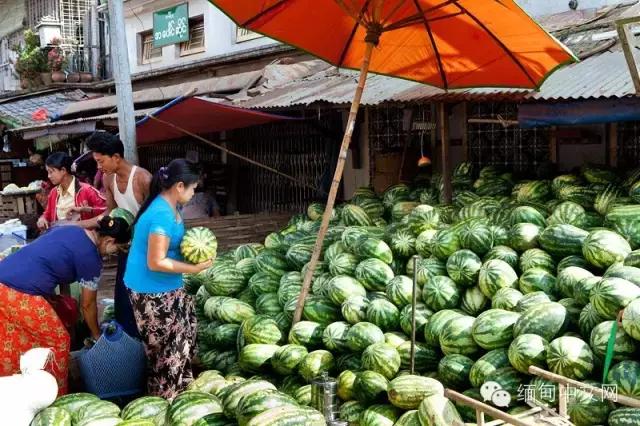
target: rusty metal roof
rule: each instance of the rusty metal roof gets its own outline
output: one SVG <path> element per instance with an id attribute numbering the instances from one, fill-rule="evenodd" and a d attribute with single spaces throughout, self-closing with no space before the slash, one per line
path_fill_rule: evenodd
<path id="1" fill-rule="evenodd" d="M 601 53 L 560 69 L 550 76 L 537 92 L 518 89 L 480 88 L 445 91 L 432 87 L 413 82 L 376 75 L 369 76 L 362 100 L 363 105 L 376 105 L 386 102 L 417 102 L 446 100 L 451 101 L 469 100 L 473 101 L 490 100 L 544 100 L 549 101 L 606 98 L 618 98 L 636 95 L 623 53 L 619 51 Z M 318 103 L 350 104 L 357 85 L 357 73 L 349 70 L 337 70 L 327 64 L 327 69 L 309 77 L 291 81 L 271 89 L 264 89 L 254 97 L 247 96 L 233 99 L 234 103 L 240 106 L 251 108 L 281 108 Z"/>
<path id="2" fill-rule="evenodd" d="M 5 124 L 10 128 L 22 127 L 47 122 L 53 117 L 55 117 L 59 114 L 69 105 L 86 97 L 86 94 L 81 90 L 77 90 L 49 93 L 38 96 L 21 97 L 15 100 L 6 100 L 0 104 L 0 122 Z M 34 113 L 41 109 L 46 110 L 46 116 L 44 120 L 38 120 L 34 118 Z"/>

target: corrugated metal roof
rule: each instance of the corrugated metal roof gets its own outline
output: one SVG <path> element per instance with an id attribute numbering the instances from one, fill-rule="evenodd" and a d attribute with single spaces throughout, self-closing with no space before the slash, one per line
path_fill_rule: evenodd
<path id="1" fill-rule="evenodd" d="M 87 95 L 81 90 L 77 89 L 72 91 L 49 93 L 44 95 L 21 98 L 17 100 L 0 103 L 0 122 L 5 123 L 9 128 L 22 127 L 42 123 L 43 121 L 34 120 L 32 116 L 34 112 L 42 108 L 46 109 L 48 118 L 47 120 L 59 114 L 69 105 L 82 99 Z"/>
<path id="2" fill-rule="evenodd" d="M 526 100 L 568 100 L 604 98 L 618 98 L 635 95 L 635 91 L 623 53 L 618 51 L 602 53 L 560 69 L 551 75 L 537 92 L 518 89 L 480 88 L 447 91 L 413 82 L 376 75 L 369 75 L 362 101 L 362 105 L 377 105 L 384 102 L 412 102 L 446 100 L 496 100 L 503 99 Z M 335 104 L 350 104 L 357 85 L 357 73 L 349 70 L 338 71 L 327 64 L 328 69 L 307 78 L 291 81 L 271 90 L 263 88 L 262 93 L 252 98 L 248 97 L 232 99 L 236 105 L 251 108 L 280 108 L 324 102 Z"/>

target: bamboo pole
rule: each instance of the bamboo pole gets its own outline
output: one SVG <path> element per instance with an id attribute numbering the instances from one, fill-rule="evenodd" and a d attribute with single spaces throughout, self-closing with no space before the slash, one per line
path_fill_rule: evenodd
<path id="1" fill-rule="evenodd" d="M 451 173 L 449 149 L 449 121 L 445 103 L 441 102 L 439 105 L 440 125 L 441 136 L 442 164 L 443 192 L 444 200 L 445 204 L 451 204 L 452 200 L 452 190 Z"/>
<path id="2" fill-rule="evenodd" d="M 417 301 L 417 265 L 419 257 L 420 256 L 414 255 L 412 259 L 413 264 L 412 303 L 412 310 L 411 323 L 412 323 L 410 363 L 410 370 L 411 374 L 415 374 L 415 355 L 416 333 L 416 317 L 415 317 Z"/>
<path id="3" fill-rule="evenodd" d="M 294 314 L 292 324 L 296 324 L 301 318 L 305 300 L 308 294 L 314 272 L 321 253 L 322 246 L 329 224 L 343 172 L 348 150 L 356 123 L 356 119 L 367 77 L 371 58 L 374 46 L 374 42 L 367 42 L 366 49 L 361 68 L 359 80 L 350 111 L 345 132 L 341 146 L 333 179 L 322 220 L 311 258 L 304 278 L 303 283 Z"/>

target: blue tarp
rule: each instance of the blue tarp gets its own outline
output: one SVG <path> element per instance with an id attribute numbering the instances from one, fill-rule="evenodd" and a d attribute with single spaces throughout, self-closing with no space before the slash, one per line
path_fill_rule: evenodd
<path id="1" fill-rule="evenodd" d="M 640 99 L 630 98 L 624 99 L 591 100 L 568 102 L 524 104 L 520 105 L 518 113 L 518 121 L 521 128 L 528 128 L 547 126 L 555 126 L 589 124 L 594 124 L 625 121 L 640 121 Z"/>

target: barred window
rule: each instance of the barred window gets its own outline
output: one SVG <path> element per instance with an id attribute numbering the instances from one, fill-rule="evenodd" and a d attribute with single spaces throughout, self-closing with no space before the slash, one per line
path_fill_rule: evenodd
<path id="1" fill-rule="evenodd" d="M 263 35 L 259 34 L 247 29 L 241 27 L 237 27 L 236 30 L 236 43 L 239 43 L 263 37 Z"/>
<path id="2" fill-rule="evenodd" d="M 140 56 L 139 54 L 141 64 L 147 64 L 156 61 L 162 57 L 162 47 L 154 48 L 153 45 L 153 35 L 152 31 L 147 31 L 140 34 L 141 48 Z"/>
<path id="3" fill-rule="evenodd" d="M 205 38 L 204 17 L 200 16 L 195 18 L 191 18 L 189 24 L 189 40 L 180 44 L 180 56 L 185 56 L 197 53 L 205 52 Z"/>

